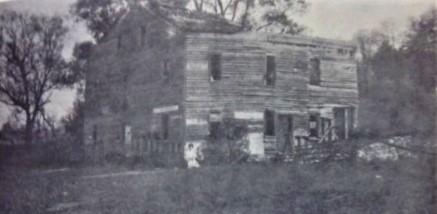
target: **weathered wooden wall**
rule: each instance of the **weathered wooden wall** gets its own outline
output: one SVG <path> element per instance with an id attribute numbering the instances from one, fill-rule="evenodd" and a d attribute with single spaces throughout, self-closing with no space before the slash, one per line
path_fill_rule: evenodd
<path id="1" fill-rule="evenodd" d="M 234 35 L 200 34 L 188 34 L 186 43 L 187 53 L 186 78 L 186 105 L 187 141 L 193 141 L 205 139 L 208 134 L 208 116 L 211 111 L 233 114 L 231 112 L 262 115 L 266 109 L 274 110 L 277 118 L 281 114 L 288 114 L 293 116 L 293 129 L 308 129 L 308 112 L 313 106 L 322 107 L 337 105 L 353 106 L 357 105 L 356 69 L 350 54 L 354 50 L 351 46 L 326 40 L 305 39 L 277 36 L 254 36 L 242 34 Z M 223 56 L 221 61 L 222 79 L 216 82 L 210 82 L 209 66 L 209 56 L 214 53 L 219 53 Z M 321 86 L 309 86 L 309 60 L 314 57 L 321 59 Z M 276 57 L 276 82 L 274 86 L 265 85 L 266 61 L 267 55 Z M 266 148 L 282 148 L 283 140 L 282 136 L 284 130 L 276 119 L 276 137 L 265 137 Z M 254 132 L 263 133 L 264 118 L 257 117 Z M 336 50 L 340 48 L 344 51 L 340 55 Z"/>
<path id="2" fill-rule="evenodd" d="M 334 106 L 357 106 L 356 68 L 350 55 L 354 48 L 341 42 L 300 37 L 268 35 L 188 33 L 182 32 L 157 14 L 140 11 L 128 13 L 117 27 L 104 41 L 94 48 L 90 62 L 90 69 L 86 78 L 86 110 L 85 133 L 86 143 L 103 155 L 113 152 L 125 154 L 137 154 L 151 149 L 148 140 L 159 130 L 163 112 L 169 115 L 169 138 L 165 140 L 155 139 L 154 149 L 161 151 L 166 150 L 180 153 L 184 142 L 204 141 L 208 135 L 209 122 L 211 113 L 248 120 L 250 124 L 251 137 L 263 136 L 265 122 L 263 116 L 266 109 L 276 111 L 275 129 L 276 137 L 264 137 L 265 147 L 269 149 L 282 148 L 284 129 L 277 118 L 281 115 L 289 115 L 293 117 L 293 130 L 308 130 L 309 111 L 316 109 L 330 109 Z M 209 59 L 213 53 L 221 53 L 221 63 L 222 77 L 220 81 L 210 82 Z M 309 85 L 309 61 L 316 56 L 321 62 L 321 83 L 318 87 Z M 276 80 L 274 86 L 266 86 L 265 81 L 267 56 L 274 56 L 276 64 Z M 127 145 L 124 130 L 128 126 L 131 133 L 131 142 Z M 169 64 L 168 79 L 163 78 L 164 60 Z M 97 142 L 92 142 L 93 130 L 97 126 Z M 142 28 L 145 27 L 145 42 L 140 41 Z"/>
<path id="3" fill-rule="evenodd" d="M 147 144 L 149 137 L 153 136 L 152 129 L 153 123 L 160 123 L 160 113 L 153 114 L 153 109 L 169 106 L 178 106 L 178 110 L 170 112 L 170 123 L 169 138 L 165 140 L 155 140 L 158 145 L 157 150 L 166 150 L 170 152 L 182 147 L 184 132 L 183 116 L 184 108 L 183 96 L 185 52 L 183 38 L 179 31 L 173 31 L 166 22 L 151 14 L 141 11 L 137 13 L 129 13 L 105 41 L 94 48 L 90 65 L 90 70 L 86 78 L 86 101 L 87 105 L 85 129 L 86 144 L 93 145 L 92 138 L 93 127 L 98 126 L 98 140 L 104 142 L 103 154 L 114 152 L 125 154 L 136 154 L 147 151 L 149 145 L 133 145 L 137 144 Z M 123 127 L 130 126 L 132 141 L 129 145 L 125 144 Z M 164 60 L 167 60 L 169 69 L 167 81 L 163 76 Z M 141 26 L 146 28 L 145 43 L 141 42 Z M 120 34 L 122 39 L 120 49 L 117 48 Z M 137 148 L 143 148 L 140 152 Z"/>
<path id="4" fill-rule="evenodd" d="M 307 127 L 307 121 L 306 116 L 308 101 L 306 62 L 308 57 L 306 51 L 301 48 L 278 44 L 269 44 L 264 41 L 255 39 L 253 40 L 242 37 L 236 37 L 223 35 L 197 34 L 187 36 L 186 104 L 186 115 L 187 121 L 203 121 L 196 124 L 187 124 L 188 140 L 196 140 L 204 138 L 208 133 L 208 116 L 211 111 L 230 112 L 253 114 L 263 114 L 266 109 L 274 110 L 277 114 L 285 113 L 294 115 L 295 127 Z M 210 53 L 222 53 L 222 79 L 217 82 L 210 82 L 208 67 Z M 265 82 L 266 62 L 267 55 L 276 56 L 276 82 L 274 86 L 266 86 Z M 263 118 L 258 117 L 258 125 L 257 132 L 263 132 Z M 277 135 L 281 135 L 277 124 Z"/>

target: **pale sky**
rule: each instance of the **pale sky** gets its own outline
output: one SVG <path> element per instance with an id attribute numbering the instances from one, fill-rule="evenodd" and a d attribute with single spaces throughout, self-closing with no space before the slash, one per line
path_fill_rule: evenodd
<path id="1" fill-rule="evenodd" d="M 407 24 L 410 17 L 417 17 L 431 7 L 437 5 L 437 0 L 307 0 L 311 5 L 308 12 L 296 18 L 297 22 L 306 25 L 310 30 L 308 35 L 336 39 L 350 40 L 356 31 L 363 29 L 369 29 L 377 27 L 383 21 L 389 19 L 394 20 L 400 29 L 404 28 Z M 0 3 L 0 12 L 7 7 L 22 11 L 29 11 L 34 13 L 55 14 L 59 14 L 64 15 L 68 14 L 68 6 L 76 0 L 12 0 L 6 5 Z M 53 102 L 48 106 L 48 110 L 54 115 L 59 118 L 70 110 L 75 97 L 75 93 L 71 91 L 53 93 Z M 75 42 L 89 39 L 90 37 L 83 26 L 79 25 L 74 25 L 71 32 L 68 36 L 67 48 L 66 52 L 70 52 Z M 8 115 L 7 111 L 0 106 L 0 125 L 7 119 Z M 5 2 L 5 0 L 0 0 L 0 2 Z"/>

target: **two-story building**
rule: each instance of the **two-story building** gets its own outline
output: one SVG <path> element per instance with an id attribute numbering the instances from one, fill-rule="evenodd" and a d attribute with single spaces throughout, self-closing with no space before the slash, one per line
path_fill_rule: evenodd
<path id="1" fill-rule="evenodd" d="M 86 81 L 85 143 L 91 156 L 102 157 L 108 154 L 141 155 L 160 154 L 164 157 L 180 157 L 187 143 L 204 144 L 220 125 L 225 116 L 247 121 L 249 125 L 249 148 L 252 154 L 262 156 L 282 150 L 287 142 L 294 146 L 294 137 L 303 136 L 315 140 L 328 139 L 347 139 L 355 128 L 358 102 L 357 70 L 354 58 L 354 46 L 345 42 L 318 38 L 274 34 L 240 33 L 240 27 L 217 16 L 158 5 L 132 8 L 108 36 L 93 49 L 91 56 Z"/>

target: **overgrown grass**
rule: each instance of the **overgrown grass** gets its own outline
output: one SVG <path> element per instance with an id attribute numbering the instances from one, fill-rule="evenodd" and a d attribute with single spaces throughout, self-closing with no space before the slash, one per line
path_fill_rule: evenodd
<path id="1" fill-rule="evenodd" d="M 165 178 L 164 186 L 160 190 L 161 194 L 166 196 L 165 200 L 161 198 L 155 200 L 157 204 L 164 202 L 162 207 L 167 213 L 272 213 L 431 213 L 426 182 L 418 173 L 404 172 L 409 174 L 397 174 L 402 167 L 393 163 L 383 163 L 387 166 L 391 165 L 391 169 L 376 169 L 370 166 L 362 165 L 353 166 L 342 164 L 335 164 L 322 166 L 310 165 L 287 166 L 267 165 L 241 166 L 220 167 L 175 173 Z M 165 206 L 164 204 L 176 204 L 177 206 Z"/>
<path id="2" fill-rule="evenodd" d="M 44 174 L 32 172 L 3 171 L 1 176 L 0 209 L 6 213 L 45 213 L 48 207 L 60 202 L 78 202 L 83 204 L 72 213 L 135 213 L 276 213 L 295 213 L 299 214 L 330 213 L 434 213 L 430 203 L 430 184 L 425 166 L 411 160 L 403 160 L 396 162 L 386 162 L 360 163 L 353 165 L 339 163 L 312 165 L 297 165 L 267 164 L 212 166 L 193 170 L 179 169 L 163 169 L 156 171 L 146 171 L 142 174 L 90 179 L 82 179 L 84 175 L 95 174 L 95 169 L 89 168 L 57 174 Z M 100 172 L 107 173 L 119 170 L 106 165 Z"/>

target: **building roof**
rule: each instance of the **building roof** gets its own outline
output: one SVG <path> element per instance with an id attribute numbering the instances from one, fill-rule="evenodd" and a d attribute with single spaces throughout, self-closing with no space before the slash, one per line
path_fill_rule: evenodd
<path id="1" fill-rule="evenodd" d="M 203 12 L 193 11 L 188 10 L 184 8 L 170 6 L 162 4 L 158 4 L 147 7 L 150 11 L 164 18 L 172 23 L 176 26 L 183 31 L 189 32 L 212 33 L 221 33 L 230 34 L 235 33 L 240 31 L 240 26 L 225 19 L 217 15 Z"/>

